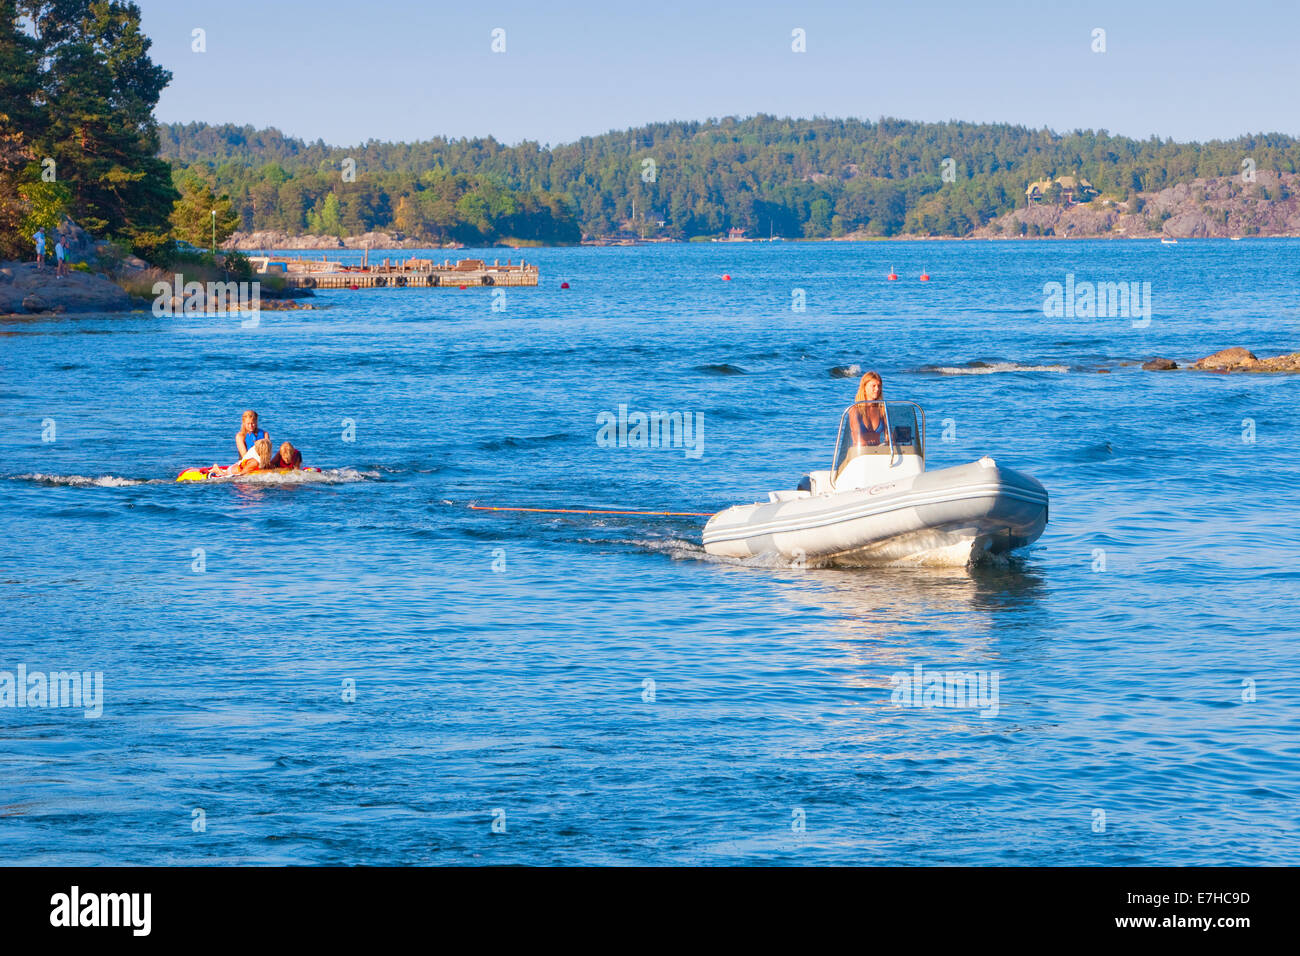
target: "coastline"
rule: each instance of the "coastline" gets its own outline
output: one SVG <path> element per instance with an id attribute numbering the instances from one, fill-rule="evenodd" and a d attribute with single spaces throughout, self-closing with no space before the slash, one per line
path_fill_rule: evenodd
<path id="1" fill-rule="evenodd" d="M 1260 240 L 1300 239 L 1300 231 L 1283 233 L 1234 237 L 1221 236 L 1172 237 L 1155 233 L 1134 236 L 1117 234 L 1010 236 L 1001 235 L 935 236 L 904 234 L 893 236 L 870 236 L 850 235 L 834 237 L 784 238 L 775 243 L 765 239 L 722 240 L 706 243 L 669 238 L 637 239 L 614 237 L 553 244 L 534 242 L 527 245 L 495 244 L 471 247 L 460 244 L 444 245 L 412 239 L 393 240 L 389 245 L 365 245 L 363 237 L 344 237 L 335 245 L 316 245 L 317 236 L 289 237 L 288 242 L 276 244 L 253 244 L 242 242 L 229 242 L 222 245 L 222 250 L 246 252 L 301 252 L 368 251 L 372 253 L 418 250 L 565 248 L 624 248 L 661 245 L 767 245 L 825 243 L 958 242 L 1120 241 L 1158 242 L 1162 239 L 1176 238 L 1178 242 L 1220 241 L 1229 242 Z"/>

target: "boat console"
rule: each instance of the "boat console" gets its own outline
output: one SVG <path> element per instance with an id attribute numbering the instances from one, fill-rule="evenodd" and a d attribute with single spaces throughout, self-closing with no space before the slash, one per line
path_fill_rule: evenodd
<path id="1" fill-rule="evenodd" d="M 917 475 L 924 471 L 924 412 L 916 403 L 905 401 L 857 402 L 847 408 L 841 418 L 833 463 L 829 472 L 828 491 L 837 492 L 864 489 L 881 483 Z"/>

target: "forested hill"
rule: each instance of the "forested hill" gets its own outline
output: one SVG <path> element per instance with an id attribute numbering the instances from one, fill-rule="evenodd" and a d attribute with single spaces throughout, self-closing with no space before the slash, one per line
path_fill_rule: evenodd
<path id="1" fill-rule="evenodd" d="M 856 232 L 872 235 L 965 235 L 1025 202 L 1028 183 L 1071 175 L 1091 181 L 1102 201 L 1124 202 L 1133 195 L 1200 178 L 1241 175 L 1247 169 L 1300 172 L 1300 142 L 1288 135 L 1270 134 L 1200 144 L 1156 139 L 1138 140 L 1090 131 L 1061 134 L 1014 125 L 757 117 L 665 123 L 595 136 L 549 148 L 530 141 L 509 147 L 490 138 L 381 143 L 341 148 L 286 137 L 277 130 L 199 124 L 161 125 L 161 157 L 202 176 L 233 199 L 244 229 L 358 232 L 381 230 L 434 238 L 491 238 L 494 233 L 549 241 L 580 227 L 583 234 L 602 236 L 633 228 L 640 235 L 685 238 L 742 229 L 750 236 L 821 237 Z M 347 160 L 355 161 L 355 181 L 342 176 Z"/>

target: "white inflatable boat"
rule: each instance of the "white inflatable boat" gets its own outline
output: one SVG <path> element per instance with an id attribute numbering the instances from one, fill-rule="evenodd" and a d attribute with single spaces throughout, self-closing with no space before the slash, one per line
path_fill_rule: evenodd
<path id="1" fill-rule="evenodd" d="M 744 558 L 771 552 L 798 564 L 856 566 L 904 563 L 962 566 L 985 552 L 1001 553 L 1030 544 L 1040 536 L 1048 520 L 1048 493 L 1035 478 L 999 466 L 988 456 L 973 463 L 926 472 L 924 413 L 914 402 L 859 402 L 843 412 L 831 470 L 811 472 L 797 489 L 770 492 L 770 502 L 730 507 L 711 518 L 703 531 L 704 550 L 713 555 Z"/>

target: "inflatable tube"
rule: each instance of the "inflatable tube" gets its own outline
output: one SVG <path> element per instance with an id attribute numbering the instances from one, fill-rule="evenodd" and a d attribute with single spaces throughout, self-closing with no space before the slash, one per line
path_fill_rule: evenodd
<path id="1" fill-rule="evenodd" d="M 198 468 L 190 468 L 183 471 L 177 477 L 176 482 L 192 482 L 208 480 L 212 466 Z M 277 469 L 261 469 L 241 475 L 228 477 L 244 477 L 248 475 L 273 473 L 278 474 L 285 474 L 294 471 L 300 471 L 316 473 L 320 473 L 320 469 L 315 467 L 306 467 L 308 468 L 292 469 L 283 468 Z"/>

